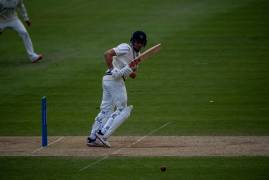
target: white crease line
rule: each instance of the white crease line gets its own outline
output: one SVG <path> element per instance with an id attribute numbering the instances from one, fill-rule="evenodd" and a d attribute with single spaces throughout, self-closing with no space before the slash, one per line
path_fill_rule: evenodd
<path id="1" fill-rule="evenodd" d="M 131 146 L 136 144 L 144 139 L 149 136 L 153 134 L 166 126 L 172 122 L 168 122 L 166 123 L 160 127 L 152 131 L 146 135 L 142 137 L 135 142 L 128 146 L 128 147 L 132 147 Z M 122 147 L 121 149 L 123 149 Z"/>
<path id="2" fill-rule="evenodd" d="M 166 123 L 160 127 L 154 130 L 142 137 L 137 140 L 128 146 L 127 146 L 128 148 L 138 143 L 147 137 L 153 134 L 166 126 L 172 122 L 168 122 Z M 99 159 L 98 159 L 92 163 L 80 169 L 79 172 L 83 171 L 103 161 L 107 159 L 107 157 L 108 159 L 110 155 L 107 155 L 103 157 Z M 123 149 L 125 148 L 120 148 L 111 153 L 111 155 L 119 153 L 122 149 Z"/>
<path id="3" fill-rule="evenodd" d="M 64 139 L 64 137 L 61 137 L 56 140 L 48 144 L 48 146 L 52 146 L 51 145 L 56 143 Z"/>
<path id="4" fill-rule="evenodd" d="M 60 137 L 54 141 L 50 143 L 48 143 L 48 146 L 50 146 L 64 139 L 64 137 Z M 43 149 L 44 148 L 46 147 L 41 147 L 37 149 L 32 152 L 31 154 L 33 154 Z"/>

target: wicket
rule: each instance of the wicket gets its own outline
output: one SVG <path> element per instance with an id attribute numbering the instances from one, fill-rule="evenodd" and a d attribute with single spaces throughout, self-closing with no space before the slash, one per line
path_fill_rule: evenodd
<path id="1" fill-rule="evenodd" d="M 42 124 L 42 145 L 43 147 L 47 146 L 47 142 L 48 144 L 47 139 L 47 107 L 46 98 L 47 97 L 43 96 L 41 102 L 41 112 L 42 118 L 41 116 Z"/>

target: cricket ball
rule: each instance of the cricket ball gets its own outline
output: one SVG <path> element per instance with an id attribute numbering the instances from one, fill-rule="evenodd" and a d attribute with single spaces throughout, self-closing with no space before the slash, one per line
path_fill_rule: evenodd
<path id="1" fill-rule="evenodd" d="M 166 171 L 166 167 L 165 166 L 161 166 L 160 168 L 161 172 L 165 172 Z"/>

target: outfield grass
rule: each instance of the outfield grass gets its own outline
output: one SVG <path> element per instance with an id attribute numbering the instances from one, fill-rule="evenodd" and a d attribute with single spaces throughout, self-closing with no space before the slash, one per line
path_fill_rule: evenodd
<path id="1" fill-rule="evenodd" d="M 33 179 L 43 180 L 62 179 L 77 180 L 96 179 L 100 180 L 105 179 L 119 180 L 132 179 L 138 180 L 155 179 L 172 179 L 193 180 L 197 179 L 202 180 L 242 180 L 267 180 L 269 176 L 269 157 L 242 157 L 218 158 L 214 157 L 206 158 L 136 158 L 110 158 L 83 171 L 78 171 L 82 168 L 96 161 L 96 159 L 55 158 L 28 158 L 0 157 L 1 162 L 0 167 L 1 168 L 0 175 L 1 179 L 18 180 L 28 179 L 35 180 Z M 167 172 L 160 172 L 160 166 L 167 166 Z"/>
<path id="2" fill-rule="evenodd" d="M 27 58 L 21 41 L 14 31 L 6 30 L 0 37 L 0 135 L 40 135 L 40 100 L 43 95 L 47 96 L 48 102 L 48 123 L 50 135 L 86 135 L 89 128 L 98 110 L 101 97 L 101 78 L 106 68 L 103 59 L 103 52 L 119 43 L 128 41 L 132 31 L 142 29 L 148 33 L 149 39 L 149 46 L 159 42 L 163 42 L 163 49 L 158 55 L 141 65 L 137 79 L 127 81 L 129 104 L 133 104 L 135 108 L 131 118 L 117 131 L 116 135 L 143 135 L 167 122 L 172 122 L 166 129 L 157 134 L 162 135 L 269 135 L 269 129 L 269 75 L 268 71 L 269 45 L 269 23 L 268 4 L 266 0 L 254 0 L 222 1 L 206 0 L 202 1 L 192 0 L 174 0 L 164 1 L 160 0 L 114 1 L 101 2 L 97 0 L 74 0 L 70 1 L 56 0 L 38 1 L 30 0 L 25 2 L 34 25 L 29 30 L 36 50 L 44 54 L 44 62 L 32 65 Z"/>

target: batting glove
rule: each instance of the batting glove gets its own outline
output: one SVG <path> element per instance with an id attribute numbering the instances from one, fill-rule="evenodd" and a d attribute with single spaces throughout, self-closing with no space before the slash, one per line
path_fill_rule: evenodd
<path id="1" fill-rule="evenodd" d="M 125 77 L 129 76 L 129 74 L 130 74 L 134 71 L 128 66 L 130 65 L 126 65 L 126 66 L 119 70 L 120 69 L 115 68 L 111 71 L 112 75 L 112 77 L 115 77 L 113 78 L 118 79 L 124 76 Z"/>
<path id="2" fill-rule="evenodd" d="M 112 77 L 116 79 L 122 78 L 120 77 L 122 76 L 119 69 L 118 68 L 114 68 L 111 72 L 112 73 Z"/>
<path id="3" fill-rule="evenodd" d="M 129 76 L 129 74 L 130 74 L 134 71 L 128 66 L 130 65 L 126 65 L 125 67 L 120 70 L 120 71 L 123 77 L 124 76 L 126 77 Z"/>

